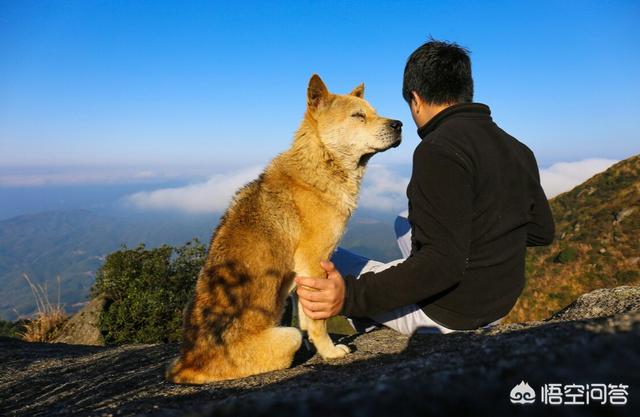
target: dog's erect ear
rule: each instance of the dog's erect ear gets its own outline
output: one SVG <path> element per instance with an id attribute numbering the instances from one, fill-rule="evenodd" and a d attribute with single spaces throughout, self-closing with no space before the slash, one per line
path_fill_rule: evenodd
<path id="1" fill-rule="evenodd" d="M 313 109 L 317 109 L 324 100 L 329 96 L 329 92 L 325 84 L 317 74 L 314 74 L 309 81 L 307 97 L 308 107 Z"/>
<path id="2" fill-rule="evenodd" d="M 365 88 L 364 83 L 362 83 L 355 88 L 354 88 L 350 94 L 351 95 L 361 98 L 364 98 L 364 90 Z"/>

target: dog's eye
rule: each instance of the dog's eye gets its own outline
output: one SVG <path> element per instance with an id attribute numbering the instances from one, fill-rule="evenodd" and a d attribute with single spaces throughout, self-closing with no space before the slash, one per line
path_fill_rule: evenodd
<path id="1" fill-rule="evenodd" d="M 366 116 L 363 112 L 359 111 L 360 112 L 356 112 L 351 115 L 352 117 L 356 117 L 359 118 L 363 120 L 367 117 Z"/>

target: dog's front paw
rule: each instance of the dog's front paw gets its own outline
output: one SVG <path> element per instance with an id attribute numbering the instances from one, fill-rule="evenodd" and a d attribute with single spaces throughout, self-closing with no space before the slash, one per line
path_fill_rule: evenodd
<path id="1" fill-rule="evenodd" d="M 347 345 L 339 344 L 334 346 L 326 352 L 319 352 L 322 358 L 326 360 L 341 358 L 347 355 L 351 351 Z"/>

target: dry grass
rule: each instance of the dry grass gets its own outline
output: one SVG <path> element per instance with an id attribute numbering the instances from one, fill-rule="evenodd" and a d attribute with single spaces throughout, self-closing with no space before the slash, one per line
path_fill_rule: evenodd
<path id="1" fill-rule="evenodd" d="M 590 253 L 598 252 L 591 245 L 576 243 L 572 246 L 576 252 L 576 259 L 564 264 L 546 261 L 544 259 L 552 255 L 531 256 L 534 272 L 527 276 L 527 282 L 524 290 L 513 309 L 503 321 L 504 323 L 543 320 L 570 304 L 580 296 L 597 289 L 606 288 L 614 288 L 621 285 L 640 285 L 640 277 L 638 273 L 629 274 L 630 278 L 624 280 L 615 274 L 621 271 L 638 271 L 638 258 L 626 258 L 615 246 L 609 246 L 607 253 L 595 256 Z M 550 254 L 559 253 L 561 246 L 556 241 L 551 247 Z"/>
<path id="2" fill-rule="evenodd" d="M 30 287 L 34 296 L 36 302 L 37 310 L 35 317 L 25 322 L 23 327 L 23 331 L 20 335 L 23 340 L 31 342 L 46 342 L 51 340 L 55 332 L 68 317 L 63 307 L 60 303 L 60 277 L 57 278 L 58 287 L 57 302 L 53 305 L 49 299 L 47 285 L 34 284 L 25 273 L 23 276 Z"/>

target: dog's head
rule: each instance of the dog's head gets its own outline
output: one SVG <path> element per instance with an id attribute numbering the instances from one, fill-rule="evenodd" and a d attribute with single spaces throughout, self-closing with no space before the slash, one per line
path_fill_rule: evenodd
<path id="1" fill-rule="evenodd" d="M 364 98 L 364 83 L 357 86 L 350 94 L 344 95 L 331 94 L 319 76 L 314 73 L 309 82 L 307 97 L 307 117 L 311 118 L 317 127 L 318 133 L 325 146 L 342 158 L 352 160 L 363 166 L 374 154 L 399 145 L 401 140 L 401 128 L 402 124 L 399 120 L 395 120 L 379 116 L 371 105 Z"/>

